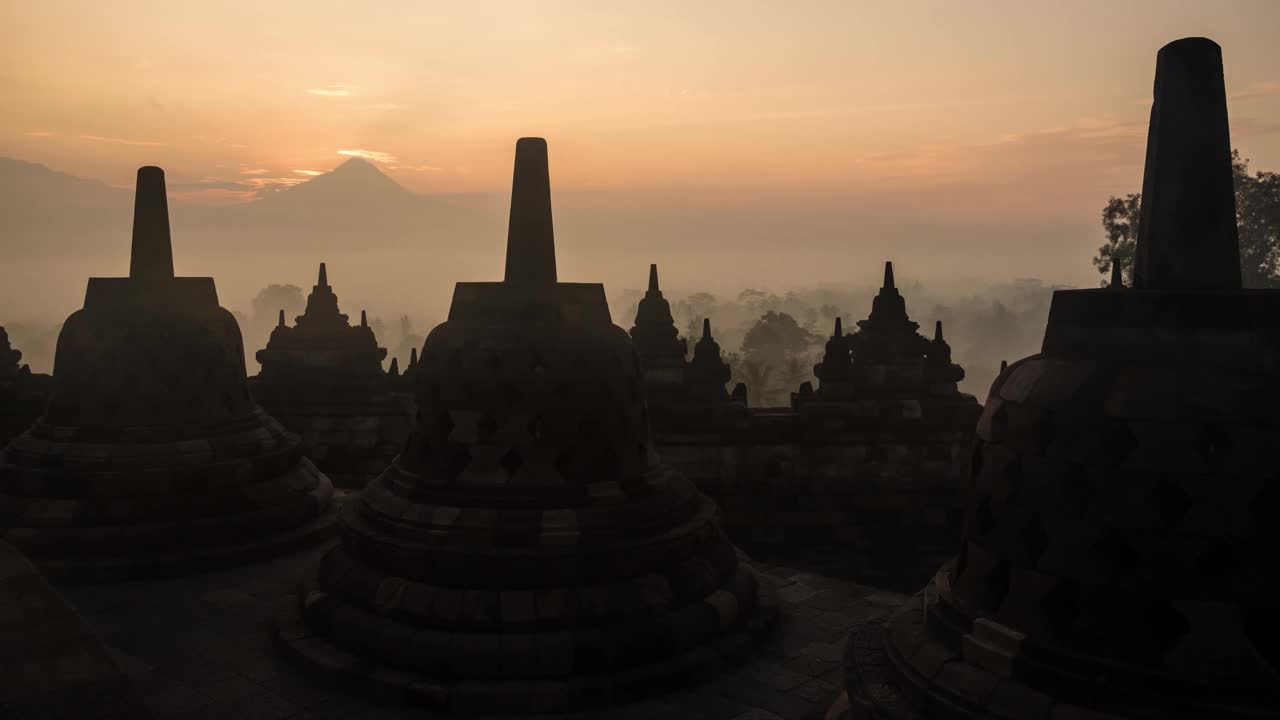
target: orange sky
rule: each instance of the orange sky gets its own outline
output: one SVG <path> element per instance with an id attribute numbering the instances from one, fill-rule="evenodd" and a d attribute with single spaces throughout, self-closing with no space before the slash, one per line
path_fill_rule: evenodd
<path id="1" fill-rule="evenodd" d="M 776 202 L 781 212 L 803 212 L 807 204 L 850 201 L 960 222 L 999 215 L 1049 221 L 1092 219 L 1107 194 L 1137 190 L 1155 53 L 1164 42 L 1186 35 L 1207 35 L 1224 45 L 1234 141 L 1259 168 L 1280 170 L 1280 2 L 775 2 L 377 2 L 361 8 L 349 2 L 5 2 L 0 25 L 0 86 L 9 100 L 0 119 L 0 153 L 127 187 L 139 164 L 163 164 L 171 181 L 206 199 L 234 200 L 335 167 L 347 152 L 372 158 L 407 187 L 422 192 L 501 191 L 509 187 L 511 142 L 520 135 L 539 134 L 552 140 L 556 190 L 606 189 L 653 197 L 695 205 Z"/>

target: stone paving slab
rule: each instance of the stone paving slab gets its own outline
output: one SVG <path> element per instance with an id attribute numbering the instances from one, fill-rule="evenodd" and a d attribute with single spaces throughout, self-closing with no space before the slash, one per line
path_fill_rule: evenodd
<path id="1" fill-rule="evenodd" d="M 99 634 L 156 718 L 263 720 L 421 718 L 448 717 L 409 707 L 381 703 L 324 686 L 282 659 L 272 646 L 270 624 L 273 606 L 292 591 L 305 569 L 314 565 L 324 546 L 255 565 L 177 579 L 63 588 L 63 592 Z M 781 614 L 774 634 L 743 663 L 706 684 L 628 705 L 582 713 L 538 716 L 543 718 L 629 720 L 656 718 L 679 720 L 819 720 L 842 687 L 840 659 L 847 628 L 892 602 L 906 599 L 895 593 L 814 572 L 768 563 L 756 563 L 764 581 L 777 587 Z"/>

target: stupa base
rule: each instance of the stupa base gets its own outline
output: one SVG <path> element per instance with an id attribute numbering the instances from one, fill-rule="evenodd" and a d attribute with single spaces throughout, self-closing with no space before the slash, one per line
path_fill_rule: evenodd
<path id="1" fill-rule="evenodd" d="M 757 588 L 757 601 L 751 613 L 704 644 L 661 660 L 614 671 L 543 679 L 519 680 L 467 678 L 457 674 L 448 678 L 386 665 L 344 649 L 310 626 L 303 617 L 302 600 L 297 594 L 286 597 L 277 611 L 273 636 L 277 647 L 286 658 L 323 680 L 384 702 L 422 706 L 464 714 L 501 712 L 548 713 L 623 703 L 695 684 L 717 675 L 721 670 L 744 659 L 751 649 L 767 636 L 777 616 L 777 603 L 773 588 L 761 583 Z M 512 657 L 528 654 L 533 648 L 512 648 Z M 494 643 L 500 643 L 503 636 L 493 635 Z"/>
<path id="2" fill-rule="evenodd" d="M 104 583 L 178 576 L 255 563 L 290 553 L 336 535 L 338 504 L 333 501 L 334 488 L 325 476 L 317 473 L 320 481 L 309 493 L 310 499 L 319 512 L 314 518 L 293 527 L 242 541 L 204 546 L 185 550 L 178 547 L 156 547 L 147 551 L 119 555 L 93 556 L 86 555 L 66 556 L 44 555 L 34 552 L 29 557 L 47 579 L 61 583 Z M 24 545 L 25 536 L 36 531 L 26 528 L 13 528 L 4 537 L 18 546 Z M 110 534 L 113 528 L 102 528 L 101 533 Z"/>

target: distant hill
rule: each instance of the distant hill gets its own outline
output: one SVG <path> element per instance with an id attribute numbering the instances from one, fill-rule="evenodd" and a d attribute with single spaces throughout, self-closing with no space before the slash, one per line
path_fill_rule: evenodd
<path id="1" fill-rule="evenodd" d="M 267 194 L 259 200 L 237 205 L 205 206 L 171 198 L 170 211 L 176 242 L 216 243 L 218 247 L 240 251 L 255 249 L 287 252 L 401 245 L 406 239 L 429 240 L 434 247 L 447 250 L 452 243 L 465 244 L 462 236 L 493 224 L 490 213 L 472 208 L 443 196 L 423 196 L 409 191 L 367 160 L 351 158 L 332 170 L 287 189 Z M 14 245 L 28 253 L 89 252 L 114 238 L 126 239 L 131 229 L 133 191 L 52 170 L 40 164 L 0 157 L 0 236 L 9 236 Z"/>

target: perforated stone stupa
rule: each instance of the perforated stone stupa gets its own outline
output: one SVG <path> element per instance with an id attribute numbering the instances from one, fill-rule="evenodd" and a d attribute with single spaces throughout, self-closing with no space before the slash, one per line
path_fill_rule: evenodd
<path id="1" fill-rule="evenodd" d="M 640 363 L 627 333 L 612 324 L 602 285 L 557 282 L 545 140 L 525 137 L 517 143 L 505 281 L 457 284 L 448 320 L 430 332 L 416 368 L 417 408 L 413 433 L 396 462 L 342 509 L 342 543 L 324 557 L 278 622 L 277 640 L 286 655 L 330 677 L 391 697 L 456 710 L 541 710 L 614 702 L 697 678 L 746 651 L 773 613 L 762 587 L 716 524 L 714 504 L 661 462 L 650 440 Z"/>
<path id="2" fill-rule="evenodd" d="M 888 619 L 858 628 L 850 641 L 847 664 L 850 713 L 854 718 L 1280 718 L 1280 628 L 1274 603 L 1280 584 L 1274 565 L 1280 544 L 1280 490 L 1275 451 L 1280 433 L 1280 291 L 1242 290 L 1221 49 L 1209 39 L 1189 38 L 1166 45 L 1158 54 L 1133 286 L 1055 292 L 1041 352 L 1010 365 L 997 379 L 979 423 L 970 471 L 972 491 L 960 555 L 940 570 L 930 585 Z"/>
<path id="3" fill-rule="evenodd" d="M 252 381 L 254 396 L 273 417 L 302 437 L 309 457 L 340 487 L 359 488 L 383 470 L 399 450 L 409 432 L 410 411 L 396 384 L 381 368 L 387 351 L 379 346 L 363 311 L 359 325 L 353 326 L 340 311 L 336 295 L 328 282 L 326 265 L 321 262 L 317 282 L 308 297 L 306 308 L 292 327 L 285 324 L 283 311 L 266 347 L 255 354 L 263 370 Z"/>
<path id="4" fill-rule="evenodd" d="M 0 528 L 47 576 L 99 580 L 190 571 L 210 566 L 246 562 L 314 540 L 332 527 L 331 484 L 303 455 L 301 443 L 254 404 L 246 379 L 241 334 L 232 314 L 219 306 L 212 278 L 174 277 L 163 170 L 146 166 L 138 171 L 130 273 L 126 278 L 89 278 L 84 307 L 67 318 L 58 340 L 52 394 L 44 416 L 0 453 Z"/>

